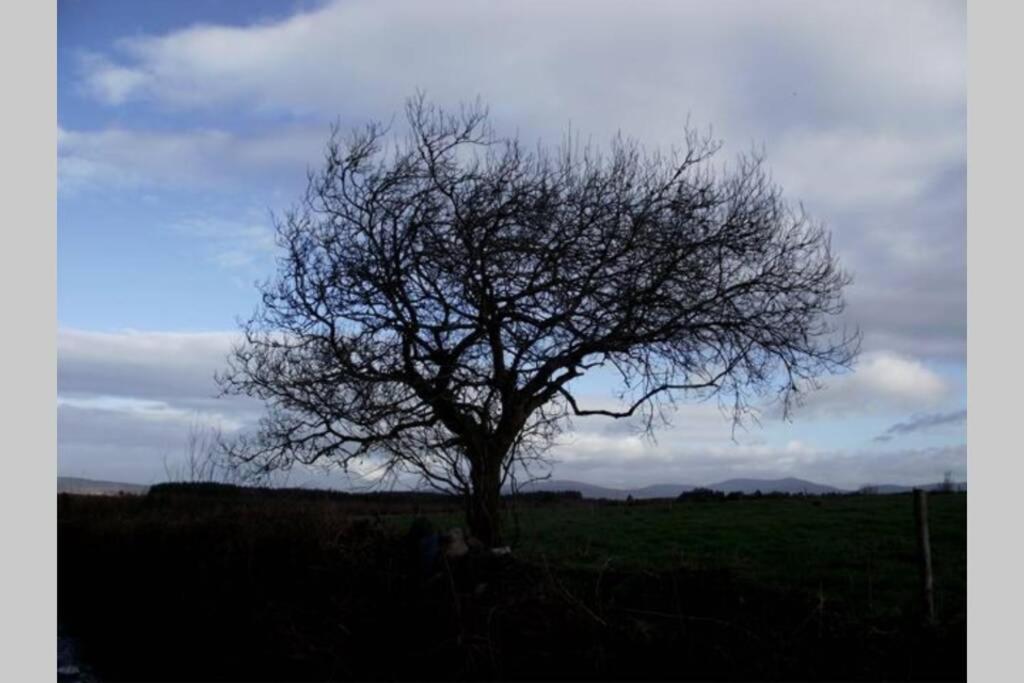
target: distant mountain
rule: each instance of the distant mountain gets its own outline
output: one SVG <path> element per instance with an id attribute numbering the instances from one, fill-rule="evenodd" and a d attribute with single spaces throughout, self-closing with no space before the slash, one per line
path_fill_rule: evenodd
<path id="1" fill-rule="evenodd" d="M 631 496 L 636 499 L 675 498 L 684 492 L 694 490 L 694 486 L 682 484 L 656 484 L 640 488 L 620 489 L 600 486 L 572 480 L 542 480 L 523 485 L 520 490 L 524 492 L 538 492 L 579 491 L 584 498 L 593 499 L 624 500 Z M 814 495 L 849 492 L 838 488 L 797 478 L 767 479 L 738 478 L 711 484 L 703 487 L 727 493 L 738 491 L 749 495 L 758 490 L 762 492 L 803 493 Z M 58 493 L 88 494 L 93 495 L 145 494 L 150 489 L 147 485 L 60 476 L 58 480 Z M 874 492 L 880 494 L 894 494 L 910 492 L 914 487 L 935 492 L 943 487 L 942 482 L 915 486 L 886 484 L 870 485 Z M 343 480 L 325 482 L 320 480 L 306 482 L 296 481 L 289 484 L 294 487 L 312 486 L 315 482 L 317 488 L 322 488 L 353 491 L 352 479 Z M 966 491 L 966 482 L 959 482 L 955 484 L 958 491 Z"/>
<path id="2" fill-rule="evenodd" d="M 831 486 L 820 484 L 806 480 L 791 477 L 779 479 L 749 479 L 745 478 L 731 479 L 706 486 L 706 488 L 726 493 L 739 492 L 746 494 L 752 494 L 758 490 L 764 493 L 783 493 L 792 494 L 803 493 L 813 495 L 817 495 L 829 493 L 842 493 L 846 491 Z"/>
<path id="3" fill-rule="evenodd" d="M 59 476 L 57 480 L 57 493 L 65 493 L 95 495 L 117 495 L 121 494 L 144 495 L 150 487 L 146 485 L 88 479 L 83 478 Z"/>

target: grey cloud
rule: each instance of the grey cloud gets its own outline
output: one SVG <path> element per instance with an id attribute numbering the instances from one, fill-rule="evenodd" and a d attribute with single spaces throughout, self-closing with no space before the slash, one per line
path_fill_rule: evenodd
<path id="1" fill-rule="evenodd" d="M 227 433 L 253 424 L 262 411 L 259 402 L 235 397 L 217 398 L 218 390 L 212 374 L 222 368 L 235 335 L 228 333 L 101 333 L 62 329 L 58 331 L 58 459 L 60 474 L 148 483 L 166 478 L 165 463 L 182 458 L 186 438 L 193 428 L 222 427 Z"/>
<path id="2" fill-rule="evenodd" d="M 935 170 L 934 176 L 914 201 L 891 206 L 837 214 L 836 248 L 856 276 L 849 293 L 848 321 L 865 331 L 865 349 L 884 349 L 917 356 L 964 362 L 966 355 L 966 165 L 959 162 Z"/>
<path id="3" fill-rule="evenodd" d="M 133 411 L 88 408 L 71 405 L 58 405 L 58 437 L 60 441 L 72 441 L 82 446 L 107 447 L 112 450 L 124 447 L 135 448 L 175 449 L 183 444 L 183 434 L 181 428 L 190 423 L 186 415 L 172 415 L 165 417 L 147 417 Z"/>
<path id="4" fill-rule="evenodd" d="M 901 485 L 932 483 L 942 481 L 945 472 L 951 471 L 955 480 L 964 482 L 967 478 L 967 449 L 965 444 L 932 448 L 891 450 L 879 452 L 867 452 L 851 451 L 824 455 L 802 465 L 801 470 L 809 480 L 831 479 L 839 485 L 853 489 L 865 484 L 895 483 Z"/>
<path id="5" fill-rule="evenodd" d="M 224 369 L 227 355 L 236 338 L 235 333 L 169 333 L 137 332 L 103 333 L 63 329 L 58 331 L 57 381 L 59 396 L 74 398 L 119 397 L 161 402 L 174 409 L 199 413 L 220 413 L 238 420 L 250 420 L 262 410 L 260 402 L 241 397 L 219 397 L 220 391 L 213 374 Z"/>
<path id="6" fill-rule="evenodd" d="M 186 472 L 187 439 L 195 429 L 200 433 L 216 425 L 216 421 L 202 423 L 201 416 L 169 411 L 167 415 L 149 414 L 141 411 L 83 407 L 58 404 L 57 416 L 58 438 L 58 470 L 60 475 L 146 484 L 151 484 L 172 479 Z M 288 472 L 276 473 L 272 481 L 280 485 L 354 489 L 370 487 L 373 483 L 354 473 L 344 473 L 336 469 L 297 467 Z"/>
<path id="7" fill-rule="evenodd" d="M 166 478 L 166 466 L 173 465 L 183 457 L 190 424 L 187 420 L 146 418 L 136 413 L 115 410 L 93 409 L 59 405 L 57 411 L 58 457 L 58 471 L 62 475 L 150 484 Z"/>
<path id="8" fill-rule="evenodd" d="M 907 421 L 894 424 L 872 440 L 879 442 L 887 442 L 896 437 L 937 427 L 946 425 L 963 424 L 968 412 L 964 409 L 957 411 L 919 415 Z"/>

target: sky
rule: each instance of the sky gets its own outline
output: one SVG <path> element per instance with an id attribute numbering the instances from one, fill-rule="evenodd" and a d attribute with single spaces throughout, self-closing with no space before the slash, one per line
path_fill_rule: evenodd
<path id="1" fill-rule="evenodd" d="M 251 426 L 263 410 L 254 400 L 220 398 L 212 374 L 222 368 L 237 326 L 258 304 L 254 283 L 274 274 L 272 217 L 297 201 L 309 170 L 319 167 L 332 122 L 349 129 L 373 120 L 389 121 L 418 88 L 443 107 L 482 98 L 499 132 L 556 145 L 568 127 L 599 144 L 620 131 L 653 148 L 679 144 L 686 122 L 722 140 L 721 162 L 762 149 L 775 182 L 832 231 L 834 252 L 853 275 L 845 318 L 864 333 L 861 357 L 850 373 L 830 378 L 786 419 L 765 405 L 758 421 L 737 430 L 715 404 L 682 404 L 653 440 L 636 434 L 628 424 L 601 418 L 578 419 L 553 450 L 553 477 L 622 488 L 661 483 L 706 484 L 733 477 L 799 477 L 846 488 L 879 483 L 909 484 L 966 478 L 966 21 L 964 3 L 935 1 L 609 2 L 283 2 L 59 0 L 58 7 L 58 470 L 61 475 L 146 483 L 160 481 L 183 455 L 189 430 L 219 427 L 227 436 Z M 583 386 L 596 402 L 610 400 L 613 387 L 598 377 Z M 309 472 L 306 483 L 341 483 L 342 479 Z"/>

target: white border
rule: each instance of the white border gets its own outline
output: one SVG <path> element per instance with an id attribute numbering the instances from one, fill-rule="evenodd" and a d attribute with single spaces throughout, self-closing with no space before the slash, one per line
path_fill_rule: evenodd
<path id="1" fill-rule="evenodd" d="M 968 463 L 970 487 L 968 507 L 968 677 L 980 681 L 1022 680 L 1020 612 L 1024 590 L 1020 577 L 1024 557 L 1018 520 L 1023 518 L 1020 504 L 1024 496 L 1024 468 L 1020 456 L 1021 395 L 1022 377 L 1018 355 L 1024 335 L 1021 319 L 1022 226 L 1019 205 L 1024 197 L 1021 134 L 1024 117 L 1020 72 L 1022 57 L 1020 38 L 1024 14 L 1019 3 L 971 2 L 968 6 L 968 267 Z"/>
<path id="2" fill-rule="evenodd" d="M 52 680 L 55 663 L 56 590 L 56 515 L 54 498 L 56 469 L 56 153 L 56 3 L 43 1 L 2 4 L 0 68 L 4 85 L 2 186 L 5 207 L 3 283 L 4 307 L 2 419 L 7 472 L 0 495 L 4 558 L 0 594 L 4 656 L 0 660 L 0 680 Z M 969 506 L 969 675 L 979 681 L 1021 680 L 1019 611 L 1024 593 L 1019 501 L 1024 497 L 1024 473 L 1018 437 L 1012 428 L 1020 421 L 1021 372 L 1017 357 L 1022 340 L 1020 295 L 1021 249 L 1022 150 L 1020 129 L 1024 124 L 1020 72 L 1024 11 L 1018 3 L 971 2 L 968 17 L 969 90 L 968 249 L 968 364 L 970 501 Z"/>
<path id="3" fill-rule="evenodd" d="M 0 486 L 0 557 L 0 638 L 3 654 L 0 658 L 0 681 L 54 680 L 56 663 L 56 104 L 56 5 L 53 1 L 3 3 L 0 8 L 0 83 L 5 84 L 0 112 L 1 150 L 0 192 L 4 210 L 0 273 L 3 297 L 2 363 L 3 390 L 0 399 L 5 475 Z"/>

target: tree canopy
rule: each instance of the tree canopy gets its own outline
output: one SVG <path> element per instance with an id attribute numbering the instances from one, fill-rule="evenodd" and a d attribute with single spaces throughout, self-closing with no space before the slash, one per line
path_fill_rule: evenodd
<path id="1" fill-rule="evenodd" d="M 728 170 L 710 163 L 720 145 L 708 136 L 685 130 L 682 149 L 652 152 L 619 135 L 605 152 L 567 138 L 558 149 L 527 148 L 516 138 L 496 135 L 479 103 L 449 114 L 417 96 L 406 104 L 407 135 L 374 123 L 344 138 L 334 130 L 321 169 L 310 175 L 307 191 L 295 208 L 277 221 L 278 273 L 261 287 L 262 305 L 243 325 L 244 341 L 234 349 L 220 381 L 225 390 L 263 398 L 269 408 L 258 432 L 232 444 L 235 456 L 264 470 L 326 460 L 344 465 L 367 458 L 387 472 L 414 472 L 431 485 L 465 495 L 471 530 L 486 542 L 498 542 L 499 488 L 514 469 L 535 463 L 570 417 L 639 417 L 650 428 L 664 400 L 718 398 L 738 418 L 769 394 L 786 408 L 819 375 L 848 367 L 857 349 L 857 336 L 838 328 L 844 289 L 850 280 L 832 253 L 827 229 L 784 200 L 758 155 L 742 157 Z M 621 406 L 589 405 L 573 381 L 599 367 L 619 378 Z"/>

